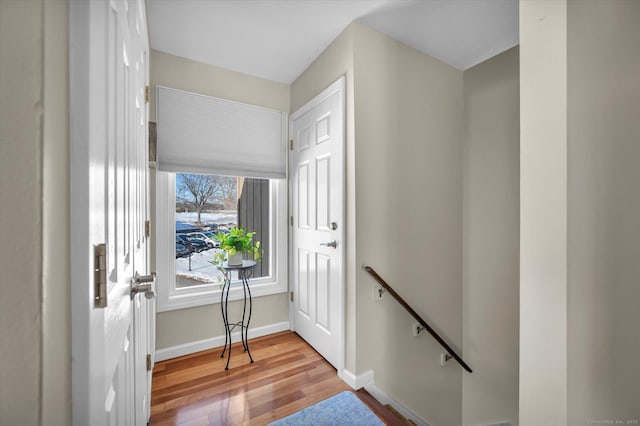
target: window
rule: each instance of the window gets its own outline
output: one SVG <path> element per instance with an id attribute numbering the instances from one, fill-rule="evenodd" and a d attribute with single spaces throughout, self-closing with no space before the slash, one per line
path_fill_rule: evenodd
<path id="1" fill-rule="evenodd" d="M 286 274 L 286 182 L 280 179 L 265 179 L 231 176 L 158 172 L 156 194 L 158 282 L 158 311 L 163 311 L 220 302 L 222 274 L 210 262 L 218 249 L 214 234 L 227 231 L 236 225 L 256 232 L 255 240 L 260 241 L 264 251 L 263 259 L 255 269 L 251 282 L 252 296 L 259 296 L 287 291 Z M 229 300 L 242 298 L 242 290 L 238 282 L 232 282 Z"/>
<path id="2" fill-rule="evenodd" d="M 207 263 L 213 256 L 209 241 L 195 234 L 211 232 L 214 228 L 223 231 L 235 223 L 245 227 L 261 229 L 260 240 L 267 254 L 250 282 L 253 297 L 287 291 L 287 211 L 286 164 L 288 115 L 284 112 L 190 92 L 158 86 L 156 100 L 157 138 L 156 211 L 156 244 L 158 311 L 162 311 L 220 302 L 221 289 L 215 268 Z M 184 188 L 186 176 L 203 176 L 202 181 L 217 180 L 218 185 L 228 185 L 228 188 L 217 186 L 206 200 L 198 200 Z M 243 194 L 244 190 L 256 186 L 262 187 L 260 194 L 266 193 L 268 199 L 257 202 L 255 196 Z M 229 300 L 242 298 L 242 288 L 232 283 Z M 252 210 L 251 218 L 242 212 Z"/>

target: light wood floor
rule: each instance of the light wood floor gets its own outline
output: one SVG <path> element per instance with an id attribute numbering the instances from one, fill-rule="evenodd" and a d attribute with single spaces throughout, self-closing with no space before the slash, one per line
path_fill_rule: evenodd
<path id="1" fill-rule="evenodd" d="M 336 376 L 336 370 L 294 332 L 283 332 L 272 335 L 250 340 L 250 350 L 255 362 L 251 364 L 240 343 L 233 345 L 231 363 L 228 371 L 223 370 L 227 359 L 220 358 L 220 348 L 157 363 L 153 373 L 150 425 L 262 425 L 291 414 L 350 388 Z"/>

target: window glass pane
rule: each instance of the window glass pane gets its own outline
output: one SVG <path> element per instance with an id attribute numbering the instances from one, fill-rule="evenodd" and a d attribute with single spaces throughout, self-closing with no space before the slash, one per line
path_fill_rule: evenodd
<path id="1" fill-rule="evenodd" d="M 176 242 L 175 246 L 176 268 L 176 288 L 219 283 L 222 274 L 212 263 L 215 253 L 221 250 L 215 236 L 219 232 L 228 233 L 231 228 L 238 226 L 256 233 L 253 241 L 260 241 L 264 252 L 262 260 L 254 271 L 253 277 L 269 276 L 269 242 L 271 234 L 269 212 L 269 180 L 215 175 L 187 174 L 176 174 Z M 250 259 L 252 255 L 248 254 L 245 258 Z"/>

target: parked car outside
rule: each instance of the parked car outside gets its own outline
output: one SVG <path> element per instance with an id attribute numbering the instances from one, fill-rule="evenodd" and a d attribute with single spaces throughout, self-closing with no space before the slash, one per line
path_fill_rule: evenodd
<path id="1" fill-rule="evenodd" d="M 219 248 L 220 244 L 218 240 L 217 241 L 216 236 L 218 232 L 210 231 L 205 231 L 204 233 L 210 240 L 214 241 L 214 246 L 215 248 Z"/>
<path id="2" fill-rule="evenodd" d="M 236 225 L 218 225 L 218 227 L 215 233 L 221 232 L 227 234 L 231 231 L 228 230 Z"/>
<path id="3" fill-rule="evenodd" d="M 185 245 L 184 245 L 180 243 L 176 242 L 176 258 L 179 258 L 188 256 L 190 252 Z"/>
<path id="4" fill-rule="evenodd" d="M 201 240 L 202 240 L 207 244 L 209 248 L 219 247 L 219 242 L 213 238 L 208 235 L 208 232 L 194 232 L 188 234 L 188 238 L 191 239 L 195 238 Z"/>
<path id="5" fill-rule="evenodd" d="M 198 252 L 206 250 L 208 250 L 213 247 L 212 246 L 208 244 L 208 242 L 203 239 L 192 234 L 194 233 L 188 233 L 190 234 L 186 234 L 187 239 L 192 243 L 192 245 Z"/>
<path id="6" fill-rule="evenodd" d="M 212 232 L 212 233 L 216 234 L 218 229 L 218 225 L 216 224 L 208 224 L 204 229 L 203 227 L 203 232 L 206 233 Z"/>
<path id="7" fill-rule="evenodd" d="M 191 251 L 199 252 L 210 249 L 209 248 L 206 243 L 202 240 L 194 238 L 189 238 L 187 234 L 176 234 L 176 242 L 185 245 L 187 249 L 191 248 Z"/>

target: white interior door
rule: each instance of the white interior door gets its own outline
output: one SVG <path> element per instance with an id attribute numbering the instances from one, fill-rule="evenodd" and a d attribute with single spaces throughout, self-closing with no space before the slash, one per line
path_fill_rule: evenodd
<path id="1" fill-rule="evenodd" d="M 148 45 L 144 5 L 143 0 L 97 0 L 85 2 L 70 2 L 71 175 L 72 197 L 72 372 L 73 420 L 76 425 L 142 425 L 147 423 L 148 413 L 146 354 L 150 353 L 148 311 L 153 308 L 142 295 L 131 296 L 131 285 L 135 272 L 145 275 L 148 271 L 147 241 L 145 235 L 148 200 L 147 116 L 144 91 L 148 80 Z"/>
<path id="2" fill-rule="evenodd" d="M 292 233 L 291 243 L 293 303 L 292 303 L 294 330 L 319 352 L 329 362 L 341 372 L 344 347 L 343 337 L 344 297 L 343 269 L 344 240 L 344 78 L 341 78 L 292 115 L 291 134 L 293 141 L 290 164 Z"/>

